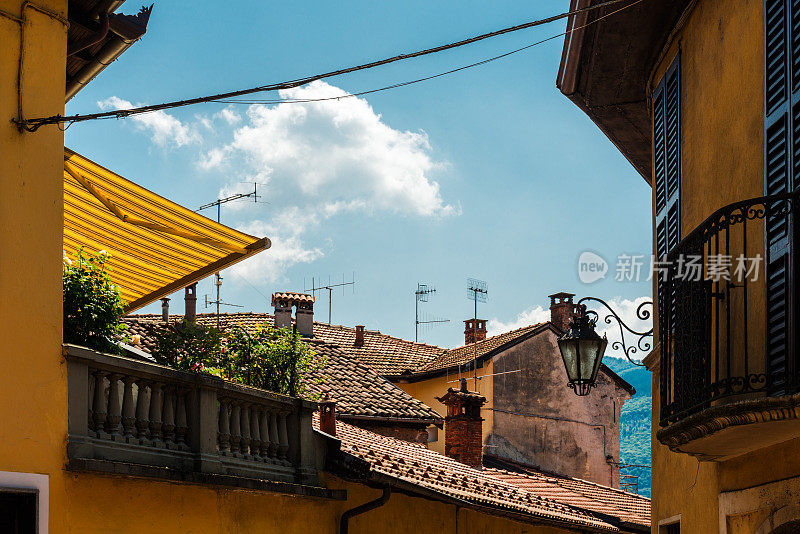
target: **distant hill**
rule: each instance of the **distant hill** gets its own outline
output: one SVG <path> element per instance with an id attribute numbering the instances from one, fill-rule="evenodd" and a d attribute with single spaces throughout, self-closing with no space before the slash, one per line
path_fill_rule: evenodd
<path id="1" fill-rule="evenodd" d="M 644 465 L 650 465 L 652 391 L 652 379 L 651 374 L 646 368 L 633 365 L 626 359 L 610 357 L 604 357 L 604 363 L 624 379 L 633 385 L 637 391 L 634 397 L 625 403 L 622 410 L 620 435 L 621 463 Z M 651 476 L 650 469 L 644 468 L 625 468 L 623 474 L 637 475 L 639 479 L 639 493 L 649 497 Z"/>

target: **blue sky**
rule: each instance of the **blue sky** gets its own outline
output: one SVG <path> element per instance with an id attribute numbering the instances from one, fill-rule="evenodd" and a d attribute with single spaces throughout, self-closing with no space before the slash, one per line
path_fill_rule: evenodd
<path id="1" fill-rule="evenodd" d="M 463 320 L 473 315 L 465 290 L 467 276 L 487 280 L 490 299 L 478 309 L 494 331 L 539 319 L 549 294 L 561 290 L 613 299 L 628 313 L 632 299 L 651 295 L 650 282 L 615 282 L 614 265 L 619 254 L 649 254 L 651 248 L 650 189 L 595 125 L 558 91 L 554 84 L 563 42 L 560 38 L 493 63 L 401 89 L 324 103 L 259 106 L 208 104 L 126 119 L 74 124 L 66 133 L 66 145 L 170 199 L 193 208 L 255 180 L 263 184 L 264 204 L 230 204 L 223 208 L 223 223 L 271 237 L 275 247 L 224 275 L 223 299 L 256 311 L 271 311 L 267 297 L 275 290 L 303 290 L 313 276 L 337 282 L 355 272 L 356 290 L 334 295 L 333 323 L 356 325 L 414 339 L 414 291 L 418 282 L 436 286 L 437 292 L 422 308 L 426 314 L 451 320 L 424 333 L 423 340 L 449 347 L 463 343 Z M 155 5 L 147 35 L 68 104 L 67 114 L 171 100 L 281 81 L 436 45 L 565 11 L 567 0 L 531 2 L 264 2 L 196 3 L 162 2 Z M 502 53 L 564 31 L 564 20 L 451 51 L 329 80 L 281 96 L 287 98 L 343 95 L 429 75 Z M 577 257 L 586 249 L 598 253 L 612 264 L 606 279 L 586 286 L 577 277 Z M 327 319 L 327 296 L 318 296 L 316 318 Z M 199 297 L 213 292 L 210 279 L 200 284 Z M 173 310 L 182 311 L 182 293 L 173 300 Z M 139 7 L 129 0 L 121 11 L 131 13 Z"/>

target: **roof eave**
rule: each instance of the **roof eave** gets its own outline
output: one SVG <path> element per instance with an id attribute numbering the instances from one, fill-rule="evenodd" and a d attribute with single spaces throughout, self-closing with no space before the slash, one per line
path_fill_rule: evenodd
<path id="1" fill-rule="evenodd" d="M 690 10 L 695 0 L 678 0 L 671 2 L 654 2 L 633 4 L 628 8 L 612 14 L 618 7 L 613 6 L 570 16 L 567 23 L 568 33 L 565 39 L 556 84 L 560 91 L 581 109 L 601 130 L 647 182 L 651 183 L 652 156 L 651 147 L 651 123 L 648 101 L 649 76 L 672 33 L 684 14 Z M 571 10 L 598 4 L 601 0 L 571 0 Z"/>

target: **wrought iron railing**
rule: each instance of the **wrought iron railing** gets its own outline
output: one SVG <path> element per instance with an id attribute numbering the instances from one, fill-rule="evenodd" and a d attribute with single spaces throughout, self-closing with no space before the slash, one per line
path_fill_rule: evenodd
<path id="1" fill-rule="evenodd" d="M 661 357 L 660 374 L 661 425 L 666 426 L 709 407 L 736 400 L 792 393 L 800 383 L 793 374 L 797 371 L 790 367 L 776 368 L 769 361 L 767 322 L 771 313 L 789 313 L 771 309 L 765 297 L 765 273 L 769 246 L 775 247 L 778 228 L 784 240 L 793 239 L 798 198 L 795 193 L 756 198 L 728 205 L 715 212 L 681 241 L 657 266 L 659 333 Z M 793 330 L 788 321 L 785 330 Z"/>
<path id="2" fill-rule="evenodd" d="M 65 345 L 69 396 L 68 400 L 69 430 L 67 451 L 70 461 L 97 460 L 166 468 L 179 471 L 238 476 L 263 480 L 318 485 L 317 453 L 312 429 L 312 413 L 316 407 L 315 403 L 236 384 L 208 375 L 184 372 L 142 361 L 99 353 L 80 347 Z"/>

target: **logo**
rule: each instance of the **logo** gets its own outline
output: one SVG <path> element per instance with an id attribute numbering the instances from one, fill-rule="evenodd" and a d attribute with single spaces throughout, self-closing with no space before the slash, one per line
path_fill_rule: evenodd
<path id="1" fill-rule="evenodd" d="M 585 251 L 578 257 L 578 275 L 579 279 L 582 283 L 589 284 L 593 283 L 606 277 L 609 267 L 605 259 L 593 252 Z"/>

